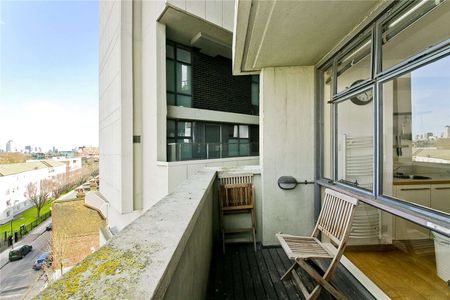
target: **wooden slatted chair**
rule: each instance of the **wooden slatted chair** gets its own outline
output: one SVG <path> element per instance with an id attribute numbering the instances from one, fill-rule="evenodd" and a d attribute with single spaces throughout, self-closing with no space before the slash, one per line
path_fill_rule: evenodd
<path id="1" fill-rule="evenodd" d="M 285 279 L 289 274 L 293 277 L 295 283 L 306 299 L 317 299 L 323 286 L 331 295 L 337 299 L 346 299 L 330 282 L 331 277 L 335 270 L 345 249 L 350 234 L 352 221 L 355 207 L 358 203 L 357 199 L 330 189 L 326 189 L 321 211 L 316 225 L 311 236 L 297 236 L 279 233 L 276 235 L 286 254 L 294 263 L 281 278 L 281 280 Z M 310 293 L 301 281 L 296 271 L 299 266 L 303 269 L 318 283 Z M 312 259 L 331 259 L 330 264 L 322 276 L 312 265 Z M 332 245 L 324 244 L 318 239 L 319 233 L 329 238 Z"/>
<path id="2" fill-rule="evenodd" d="M 225 253 L 226 234 L 230 233 L 251 232 L 255 251 L 256 251 L 256 218 L 254 201 L 255 197 L 255 187 L 250 183 L 242 183 L 238 184 L 225 184 L 220 186 L 220 206 L 222 238 L 223 242 L 223 252 Z M 226 229 L 224 223 L 224 215 L 239 214 L 242 213 L 250 213 L 252 227 L 246 228 L 240 228 Z"/>

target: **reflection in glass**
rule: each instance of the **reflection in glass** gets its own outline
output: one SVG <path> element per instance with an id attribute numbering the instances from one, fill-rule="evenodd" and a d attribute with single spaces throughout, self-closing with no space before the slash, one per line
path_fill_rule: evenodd
<path id="1" fill-rule="evenodd" d="M 172 45 L 168 44 L 166 44 L 166 57 L 169 58 L 174 59 L 174 47 Z"/>
<path id="2" fill-rule="evenodd" d="M 440 3 L 439 1 L 411 1 L 411 3 L 403 10 L 395 15 L 382 26 L 382 40 L 383 44 L 382 49 L 382 68 L 385 70 L 397 64 L 429 47 L 450 38 L 450 6 L 448 1 Z"/>
<path id="3" fill-rule="evenodd" d="M 174 92 L 175 90 L 175 85 L 174 62 L 171 60 L 166 60 L 166 85 L 167 91 Z"/>
<path id="4" fill-rule="evenodd" d="M 191 66 L 180 63 L 177 63 L 177 92 L 187 94 L 191 94 L 191 84 L 192 86 L 191 77 Z"/>
<path id="5" fill-rule="evenodd" d="M 383 194 L 394 196 L 408 201 L 411 197 L 407 195 L 399 195 L 398 184 L 416 185 L 419 179 L 426 185 L 428 179 L 450 179 L 450 55 L 442 59 L 396 78 L 383 84 L 383 124 L 384 138 L 383 143 L 384 147 L 383 164 Z M 428 196 L 434 186 L 427 185 L 421 188 L 428 188 Z M 428 201 L 426 206 L 430 206 L 432 202 Z M 450 199 L 450 190 L 447 199 Z"/>
<path id="6" fill-rule="evenodd" d="M 177 96 L 177 106 L 186 107 L 192 107 L 192 96 L 178 95 Z"/>
<path id="7" fill-rule="evenodd" d="M 180 61 L 190 64 L 191 62 L 191 53 L 189 51 L 179 48 L 177 48 L 177 60 Z"/>
<path id="8" fill-rule="evenodd" d="M 338 123 L 337 126 L 338 134 L 337 138 L 338 154 L 338 161 L 337 165 L 338 169 L 338 179 L 355 185 L 359 187 L 371 190 L 373 189 L 373 155 L 374 151 L 373 144 L 373 101 L 366 101 L 365 105 L 355 104 L 356 100 L 369 99 L 372 89 L 363 92 L 354 97 L 337 104 L 338 115 L 337 119 Z"/>
<path id="9" fill-rule="evenodd" d="M 323 126 L 324 130 L 323 135 L 323 148 L 324 154 L 323 177 L 332 179 L 331 172 L 331 119 L 331 109 L 332 105 L 328 103 L 331 99 L 331 85 L 332 79 L 331 68 L 330 68 L 323 72 L 323 98 L 324 96 L 323 105 Z"/>
<path id="10" fill-rule="evenodd" d="M 178 122 L 178 136 L 183 137 L 191 137 L 191 122 Z"/>
<path id="11" fill-rule="evenodd" d="M 370 66 L 371 58 L 371 47 L 372 43 L 371 36 L 369 35 L 364 39 L 357 45 L 347 54 L 343 58 L 339 60 L 337 67 L 337 91 L 338 93 L 362 81 L 369 79 L 371 70 Z"/>

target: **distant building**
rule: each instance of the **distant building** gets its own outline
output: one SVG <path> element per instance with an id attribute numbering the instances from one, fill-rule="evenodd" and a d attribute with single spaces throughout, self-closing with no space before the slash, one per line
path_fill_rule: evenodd
<path id="1" fill-rule="evenodd" d="M 14 141 L 10 140 L 6 143 L 6 152 L 13 152 L 13 142 Z"/>
<path id="2" fill-rule="evenodd" d="M 32 151 L 32 147 L 30 145 L 26 145 L 28 146 L 25 146 L 24 150 L 26 151 L 24 152 L 31 153 Z"/>
<path id="3" fill-rule="evenodd" d="M 448 126 L 445 126 L 444 131 L 443 138 L 450 138 L 450 125 L 446 125 Z"/>
<path id="4" fill-rule="evenodd" d="M 40 161 L 33 161 L 24 163 L 4 164 L 0 164 L 0 224 L 8 220 L 15 215 L 32 206 L 32 204 L 26 196 L 26 186 L 31 182 L 36 183 L 39 191 L 39 184 L 41 180 L 50 178 L 61 174 L 65 174 L 67 168 L 65 163 L 54 160 L 42 160 Z"/>
<path id="5" fill-rule="evenodd" d="M 79 146 L 78 155 L 84 158 L 98 158 L 99 155 L 99 151 L 98 147 L 84 146 L 80 147 Z"/>

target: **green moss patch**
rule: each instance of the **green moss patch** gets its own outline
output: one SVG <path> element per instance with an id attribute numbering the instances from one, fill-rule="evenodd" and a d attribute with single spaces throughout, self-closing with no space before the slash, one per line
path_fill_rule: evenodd
<path id="1" fill-rule="evenodd" d="M 128 288 L 134 286 L 137 282 L 142 271 L 148 263 L 148 259 L 143 257 L 143 253 L 138 246 L 128 250 L 119 250 L 106 246 L 84 260 L 39 295 L 38 294 L 37 299 L 65 299 L 69 298 L 82 299 L 98 299 L 100 294 L 102 298 L 118 298 L 121 293 L 126 293 Z"/>

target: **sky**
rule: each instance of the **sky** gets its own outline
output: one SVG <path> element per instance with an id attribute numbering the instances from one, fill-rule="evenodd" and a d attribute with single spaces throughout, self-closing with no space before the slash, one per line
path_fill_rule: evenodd
<path id="1" fill-rule="evenodd" d="M 13 147 L 19 150 L 26 146 L 41 147 L 44 152 L 55 146 L 58 150 L 69 150 L 79 146 L 98 146 L 98 1 L 8 1 L 0 0 L 0 149 L 4 149 L 8 140 L 13 140 Z"/>
<path id="2" fill-rule="evenodd" d="M 418 135 L 424 134 L 430 132 L 439 137 L 444 130 L 444 126 L 450 126 L 450 55 L 435 62 L 415 70 L 411 74 L 412 119 L 412 134 L 414 139 Z"/>

